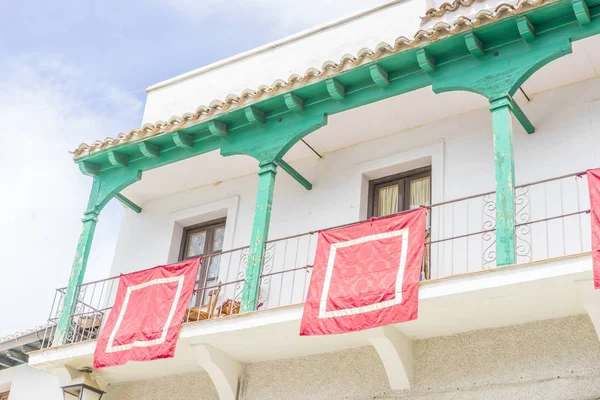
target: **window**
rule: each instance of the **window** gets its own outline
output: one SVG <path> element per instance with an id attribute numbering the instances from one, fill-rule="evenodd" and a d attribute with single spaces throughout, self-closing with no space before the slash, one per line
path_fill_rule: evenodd
<path id="1" fill-rule="evenodd" d="M 9 392 L 2 392 L 4 393 L 0 393 L 0 400 L 8 400 Z"/>
<path id="2" fill-rule="evenodd" d="M 381 217 L 397 213 L 406 210 L 416 208 L 422 205 L 430 205 L 431 201 L 431 167 L 426 167 L 415 170 L 379 179 L 371 181 L 369 187 L 369 217 Z"/>
<path id="3" fill-rule="evenodd" d="M 184 229 L 183 236 L 179 259 L 182 261 L 198 257 L 203 256 L 196 283 L 196 288 L 203 288 L 212 287 L 217 285 L 219 269 L 220 255 L 205 257 L 205 256 L 222 251 L 225 231 L 225 219 L 221 219 L 185 228 Z M 204 305 L 208 300 L 204 293 L 208 293 L 209 289 L 195 293 L 192 301 L 197 306 Z"/>

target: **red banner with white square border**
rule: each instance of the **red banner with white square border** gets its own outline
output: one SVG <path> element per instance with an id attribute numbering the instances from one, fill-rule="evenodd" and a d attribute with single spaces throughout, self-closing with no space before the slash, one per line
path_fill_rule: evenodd
<path id="1" fill-rule="evenodd" d="M 128 274 L 121 275 L 114 305 L 102 330 L 95 349 L 93 367 L 98 368 L 121 365 L 129 361 L 146 361 L 173 357 L 181 325 L 189 302 L 193 292 L 200 261 L 200 257 L 181 263 L 157 267 Z"/>
<path id="2" fill-rule="evenodd" d="M 591 235 L 592 245 L 592 254 L 594 287 L 600 290 L 600 169 L 593 169 L 586 172 L 588 183 L 590 202 Z"/>
<path id="3" fill-rule="evenodd" d="M 313 269 L 299 335 L 314 335 L 337 334 L 368 329 L 413 320 L 418 317 L 418 300 L 419 280 L 423 257 L 426 219 L 426 207 L 421 208 L 389 217 L 374 219 L 350 226 L 320 232 Z"/>

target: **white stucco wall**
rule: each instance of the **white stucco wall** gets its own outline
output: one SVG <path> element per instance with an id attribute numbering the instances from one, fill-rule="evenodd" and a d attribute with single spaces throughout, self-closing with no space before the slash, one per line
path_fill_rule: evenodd
<path id="1" fill-rule="evenodd" d="M 57 377 L 49 373 L 35 369 L 26 364 L 20 366 L 0 371 L 0 393 L 10 390 L 9 400 L 63 400 L 63 396 L 62 391 L 59 386 L 59 381 Z"/>
<path id="2" fill-rule="evenodd" d="M 408 399 L 443 400 L 468 399 L 494 400 L 517 399 L 540 400 L 582 400 L 600 397 L 600 345 L 594 329 L 587 316 L 576 316 L 500 328 L 483 330 L 414 342 L 414 377 L 411 391 L 390 392 L 384 369 L 374 349 L 367 347 L 346 351 L 249 365 L 244 370 L 239 400 L 321 399 L 326 400 Z M 108 388 L 110 400 L 153 399 L 216 398 L 211 384 L 204 372 L 160 379 L 116 384 Z"/>
<path id="3" fill-rule="evenodd" d="M 388 136 L 328 153 L 323 159 L 309 158 L 294 162 L 294 167 L 313 183 L 313 189 L 308 192 L 282 170 L 277 175 L 269 238 L 273 239 L 359 220 L 366 215 L 366 193 L 368 180 L 424 165 L 433 165 L 433 203 L 495 190 L 494 161 L 490 115 L 486 108 L 398 133 L 390 131 Z M 257 186 L 255 174 L 197 188 L 146 202 L 142 213 L 125 212 L 111 271 L 111 276 L 176 261 L 180 243 L 182 227 L 218 216 L 228 215 L 226 249 L 249 245 Z M 531 103 L 521 101 L 522 107 L 536 127 L 536 133 L 528 136 L 515 120 L 514 143 L 517 185 L 580 171 L 600 165 L 600 125 L 597 112 L 600 89 L 600 79 L 594 79 L 536 95 Z M 544 229 L 554 229 L 536 225 L 534 259 L 590 250 L 586 224 L 572 220 L 567 226 L 566 235 L 552 231 L 548 237 L 561 241 L 548 246 Z M 469 252 L 448 243 L 436 250 L 446 258 L 448 265 L 440 268 L 440 276 L 452 273 L 468 272 L 481 268 L 481 249 L 485 243 L 470 240 Z M 549 204 L 542 205 L 544 193 L 532 189 L 531 200 L 539 202 L 530 206 L 533 219 L 544 217 L 545 210 L 562 207 L 569 211 L 576 196 L 572 187 L 563 186 L 564 198 L 548 192 Z M 450 218 L 441 230 L 446 235 L 459 233 L 466 220 L 458 207 L 453 210 L 448 205 L 444 218 Z M 470 210 L 469 231 L 481 230 L 481 198 L 479 204 Z M 222 266 L 224 282 L 234 276 L 240 256 L 239 252 L 226 259 L 230 269 Z M 586 207 L 585 181 L 578 200 L 580 208 Z M 299 266 L 306 264 L 307 254 L 300 254 L 294 262 Z M 236 162 L 236 156 L 227 161 Z"/>

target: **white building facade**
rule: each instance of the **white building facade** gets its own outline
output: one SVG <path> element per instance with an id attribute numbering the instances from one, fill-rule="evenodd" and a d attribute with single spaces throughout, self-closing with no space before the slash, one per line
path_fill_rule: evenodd
<path id="1" fill-rule="evenodd" d="M 216 301 L 218 312 L 206 319 L 188 314 L 180 335 L 175 358 L 95 370 L 92 374 L 110 400 L 149 399 L 589 399 L 600 397 L 600 294 L 593 292 L 588 189 L 584 170 L 600 167 L 600 4 L 579 1 L 454 3 L 429 12 L 423 0 L 391 3 L 228 59 L 150 87 L 143 122 L 168 127 L 143 137 L 139 132 L 78 149 L 76 160 L 84 172 L 106 181 L 113 168 L 125 171 L 152 160 L 166 160 L 177 152 L 161 141 L 173 135 L 176 148 L 195 148 L 214 139 L 199 139 L 186 120 L 207 118 L 212 136 L 222 136 L 219 148 L 143 170 L 143 177 L 117 191 L 127 205 L 109 279 L 78 285 L 65 340 L 30 354 L 30 366 L 66 379 L 65 368 L 90 368 L 98 334 L 114 300 L 119 275 L 200 255 L 206 256 L 191 307 Z M 419 298 L 419 318 L 411 322 L 349 334 L 301 338 L 298 333 L 319 230 L 401 211 L 421 204 L 429 207 L 426 249 Z M 246 106 L 247 125 L 258 125 L 248 143 L 269 143 L 270 123 L 316 118 L 312 110 L 330 100 L 337 111 L 323 114 L 326 120 L 274 161 L 278 168 L 268 214 L 253 309 L 244 304 L 257 228 L 264 173 L 260 158 L 238 152 L 244 127 L 226 118 Z M 451 88 L 455 81 L 468 81 L 485 65 L 498 82 L 512 80 L 521 61 L 554 47 L 558 50 L 515 79 L 509 99 L 513 122 L 496 121 L 497 97 Z M 501 191 L 503 157 L 513 159 L 510 206 Z M 511 263 L 504 258 L 502 210 L 511 210 Z M 400 76 L 391 62 L 416 50 L 416 69 Z M 500 151 L 499 125 L 509 124 L 510 153 Z M 59 323 L 61 307 L 70 290 L 59 289 L 51 323 Z M 267 110 L 280 94 L 292 115 Z M 291 75 L 345 54 L 354 54 L 301 75 Z M 382 94 L 370 95 L 360 86 L 369 78 Z M 308 92 L 327 79 L 327 90 Z M 397 43 L 386 54 L 380 42 Z M 139 144 L 142 158 L 127 149 Z M 404 82 L 409 88 L 388 97 Z M 247 95 L 245 89 L 271 85 Z M 456 38 L 463 40 L 461 49 L 452 47 Z M 215 103 L 229 93 L 241 95 Z M 207 293 L 218 286 L 217 300 Z M 198 117 L 184 117 L 195 110 Z M 107 165 L 98 161 L 106 154 Z"/>

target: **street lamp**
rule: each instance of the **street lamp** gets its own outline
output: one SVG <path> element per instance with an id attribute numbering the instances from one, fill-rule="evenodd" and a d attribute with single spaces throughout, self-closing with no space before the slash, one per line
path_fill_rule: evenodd
<path id="1" fill-rule="evenodd" d="M 92 370 L 87 369 L 76 372 L 80 372 L 74 376 L 69 384 L 61 387 L 64 396 L 64 400 L 100 400 L 103 396 L 105 392 L 100 389 L 95 381 L 89 377 L 89 373 Z"/>

